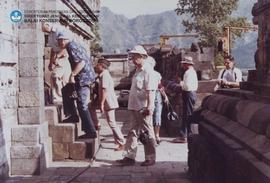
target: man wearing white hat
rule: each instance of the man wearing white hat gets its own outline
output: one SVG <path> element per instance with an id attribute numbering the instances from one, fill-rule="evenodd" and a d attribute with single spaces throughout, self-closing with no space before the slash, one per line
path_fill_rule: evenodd
<path id="1" fill-rule="evenodd" d="M 66 49 L 69 56 L 69 61 L 72 71 L 70 75 L 69 82 L 74 83 L 76 92 L 78 96 L 76 100 L 77 104 L 77 108 L 82 122 L 82 129 L 85 133 L 84 138 L 96 138 L 97 136 L 96 130 L 94 126 L 93 121 L 88 108 L 88 104 L 90 99 L 90 84 L 95 81 L 95 74 L 91 58 L 84 47 L 74 41 L 70 40 L 69 36 L 62 33 L 58 35 L 58 43 L 60 48 Z M 78 117 L 75 104 L 70 98 L 64 90 L 66 88 L 63 88 L 63 101 L 64 113 L 69 117 L 62 122 L 74 122 L 78 121 Z"/>
<path id="2" fill-rule="evenodd" d="M 178 143 L 186 143 L 187 141 L 187 136 L 191 134 L 191 121 L 195 103 L 196 101 L 196 92 L 198 88 L 198 81 L 197 74 L 193 66 L 194 64 L 192 57 L 186 56 L 185 56 L 183 61 L 181 62 L 181 66 L 185 71 L 183 78 L 183 81 L 180 82 L 180 86 L 182 87 L 182 91 L 183 109 L 183 119 L 180 131 L 180 137 L 173 140 L 173 142 Z"/>
<path id="3" fill-rule="evenodd" d="M 147 53 L 143 47 L 139 45 L 134 47 L 129 53 L 133 62 L 136 67 L 136 71 L 132 79 L 132 84 L 129 97 L 128 104 L 128 109 L 131 110 L 133 117 L 135 121 L 132 121 L 132 127 L 128 134 L 126 141 L 125 148 L 126 153 L 124 158 L 118 161 L 122 166 L 129 165 L 134 165 L 137 152 L 138 142 L 138 137 L 144 146 L 145 156 L 145 161 L 140 166 L 150 166 L 155 164 L 156 156 L 156 145 L 155 138 L 152 121 L 152 117 L 154 108 L 154 101 L 156 86 L 152 68 L 147 64 L 145 64 L 147 56 Z"/>

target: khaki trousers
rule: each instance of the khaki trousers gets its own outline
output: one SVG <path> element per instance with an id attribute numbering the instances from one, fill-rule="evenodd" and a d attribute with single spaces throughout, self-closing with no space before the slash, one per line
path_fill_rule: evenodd
<path id="1" fill-rule="evenodd" d="M 115 109 L 110 110 L 104 111 L 108 124 L 110 127 L 113 133 L 113 138 L 114 136 L 115 143 L 119 144 L 124 145 L 125 142 L 124 137 L 120 129 L 116 123 L 115 114 Z M 98 103 L 92 102 L 89 107 L 89 110 L 93 121 L 96 126 L 100 123 L 99 122 L 96 112 L 97 109 L 95 105 Z"/>
<path id="2" fill-rule="evenodd" d="M 141 130 L 148 131 L 148 132 L 150 139 L 147 144 L 144 145 L 145 156 L 145 160 L 156 160 L 156 144 L 154 132 L 153 128 L 152 115 L 144 116 L 139 112 L 137 111 L 132 111 L 133 118 L 134 120 L 132 123 L 132 127 L 128 134 L 126 142 L 125 149 L 126 152 L 125 157 L 127 157 L 131 159 L 135 159 L 136 158 L 138 143 L 138 132 Z"/>

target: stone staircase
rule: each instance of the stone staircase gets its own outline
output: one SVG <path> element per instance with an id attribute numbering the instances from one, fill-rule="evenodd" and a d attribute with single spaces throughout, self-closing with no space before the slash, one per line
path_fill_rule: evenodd
<path id="1" fill-rule="evenodd" d="M 99 148 L 100 144 L 99 134 L 97 139 L 79 139 L 78 137 L 85 133 L 81 130 L 81 121 L 77 123 L 62 123 L 62 114 L 63 114 L 61 105 L 52 105 L 45 107 L 45 118 L 48 122 L 49 128 L 49 135 L 52 139 L 52 159 L 53 163 L 56 162 L 74 162 L 72 161 L 80 162 L 84 162 L 93 159 Z"/>

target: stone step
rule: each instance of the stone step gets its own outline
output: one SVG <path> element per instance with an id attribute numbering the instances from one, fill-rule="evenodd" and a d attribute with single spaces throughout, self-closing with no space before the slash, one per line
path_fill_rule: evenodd
<path id="1" fill-rule="evenodd" d="M 53 153 L 53 161 L 72 161 L 70 160 L 77 161 L 85 161 L 93 159 L 94 156 L 97 152 L 99 148 L 100 143 L 100 139 L 98 138 L 94 139 L 78 139 L 75 141 L 71 143 L 62 142 L 58 143 L 53 143 L 52 151 Z"/>
<path id="2" fill-rule="evenodd" d="M 55 143 L 73 143 L 75 139 L 75 125 L 73 124 L 60 124 L 58 125 L 54 125 L 56 126 L 50 125 L 49 128 L 49 136 L 52 137 L 52 142 Z"/>
<path id="3" fill-rule="evenodd" d="M 50 106 L 45 106 L 45 120 L 49 122 L 47 123 L 50 125 L 57 125 L 59 121 L 59 114 L 57 106 L 52 105 Z"/>
<path id="4" fill-rule="evenodd" d="M 62 123 L 63 117 L 63 110 L 61 105 L 53 105 L 45 107 L 45 118 L 49 124 L 49 135 L 52 139 L 52 161 L 53 159 L 52 166 L 57 166 L 57 162 L 63 162 L 69 164 L 73 162 L 87 162 L 93 158 L 95 154 L 99 149 L 100 141 L 99 134 L 97 139 L 80 139 L 79 137 L 85 134 L 81 129 L 81 120 L 77 123 Z M 98 113 L 98 118 L 101 118 L 101 114 Z"/>
<path id="5" fill-rule="evenodd" d="M 30 145 L 28 146 L 19 145 L 15 146 L 12 146 L 10 150 L 11 160 L 10 158 L 11 164 L 11 174 L 14 175 L 38 175 L 40 172 L 40 156 L 42 148 L 42 146 L 40 145 L 36 145 L 34 146 Z"/>

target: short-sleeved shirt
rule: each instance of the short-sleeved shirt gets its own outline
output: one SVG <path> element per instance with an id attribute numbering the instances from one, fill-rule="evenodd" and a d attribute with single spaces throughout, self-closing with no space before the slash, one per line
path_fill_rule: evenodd
<path id="1" fill-rule="evenodd" d="M 219 74 L 218 79 L 221 80 L 222 80 L 222 79 L 227 81 L 230 82 L 241 82 L 242 80 L 242 74 L 241 70 L 237 68 L 232 68 L 234 69 L 224 69 L 219 72 Z"/>
<path id="2" fill-rule="evenodd" d="M 69 56 L 69 60 L 71 67 L 71 68 L 73 71 L 76 65 L 77 64 L 82 61 L 85 62 L 85 66 L 83 68 L 75 77 L 75 82 L 79 84 L 81 85 L 79 86 L 85 86 L 90 84 L 94 82 L 95 80 L 95 74 L 91 59 L 90 58 L 87 53 L 87 52 L 84 47 L 73 41 L 72 41 L 68 43 L 67 48 L 66 47 Z"/>
<path id="3" fill-rule="evenodd" d="M 130 91 L 128 103 L 128 109 L 130 110 L 134 110 L 138 111 L 142 109 L 143 107 L 147 107 L 147 91 L 155 91 L 157 88 L 156 82 L 154 78 L 154 70 L 149 68 L 150 67 L 143 66 L 142 68 L 138 69 L 136 69 L 136 71 L 132 79 L 132 85 Z M 153 103 L 149 105 L 154 109 L 154 100 L 153 101 Z M 155 95 L 155 92 L 152 92 L 153 96 L 152 95 L 153 99 L 154 99 Z"/>
<path id="4" fill-rule="evenodd" d="M 112 78 L 108 70 L 106 69 L 101 73 L 99 77 L 100 77 L 99 88 L 99 92 L 100 100 L 102 95 L 102 90 L 105 89 L 106 89 L 106 97 L 104 107 L 105 110 L 115 109 L 119 107 L 117 98 L 115 94 L 114 87 L 114 83 Z"/>
<path id="5" fill-rule="evenodd" d="M 183 81 L 180 82 L 180 84 L 183 90 L 186 91 L 197 91 L 198 87 L 198 81 L 197 74 L 193 67 L 192 67 L 185 71 L 183 78 Z"/>

